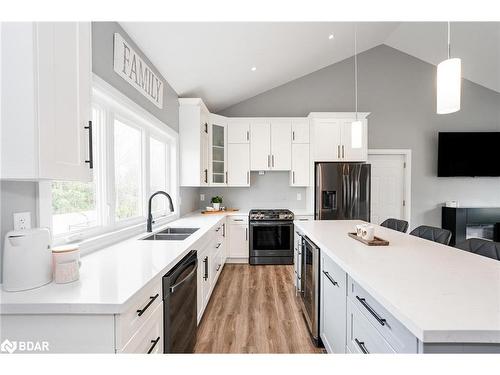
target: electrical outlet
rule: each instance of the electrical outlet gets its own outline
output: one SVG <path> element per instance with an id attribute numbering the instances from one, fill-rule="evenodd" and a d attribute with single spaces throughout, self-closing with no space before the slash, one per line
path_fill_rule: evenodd
<path id="1" fill-rule="evenodd" d="M 302 199 L 301 193 L 297 193 L 296 197 L 297 201 L 301 201 Z"/>
<path id="2" fill-rule="evenodd" d="M 205 199 L 205 194 L 200 194 L 200 201 L 204 201 Z"/>
<path id="3" fill-rule="evenodd" d="M 29 229 L 31 228 L 31 213 L 29 212 L 24 212 L 20 213 L 14 213 L 13 217 L 14 221 L 14 230 L 18 230 Z"/>
<path id="4" fill-rule="evenodd" d="M 259 171 L 258 174 L 261 175 L 265 175 L 265 171 Z"/>

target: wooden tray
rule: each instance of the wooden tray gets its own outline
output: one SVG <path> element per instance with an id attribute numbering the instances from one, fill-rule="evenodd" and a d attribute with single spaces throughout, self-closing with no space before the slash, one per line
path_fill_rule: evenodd
<path id="1" fill-rule="evenodd" d="M 214 214 L 220 214 L 228 212 L 235 212 L 240 210 L 236 208 L 227 208 L 224 210 L 212 211 L 208 211 L 204 210 L 200 212 L 203 214 L 207 214 L 205 215 Z"/>
<path id="2" fill-rule="evenodd" d="M 356 233 L 348 233 L 348 236 L 357 240 L 363 243 L 368 246 L 387 246 L 389 245 L 389 241 L 383 239 L 376 236 L 374 236 L 374 240 L 368 241 L 359 236 L 358 237 Z"/>

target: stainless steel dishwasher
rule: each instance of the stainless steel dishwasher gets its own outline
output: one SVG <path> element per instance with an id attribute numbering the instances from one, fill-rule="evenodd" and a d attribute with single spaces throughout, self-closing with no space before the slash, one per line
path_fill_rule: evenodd
<path id="1" fill-rule="evenodd" d="M 164 327 L 164 353 L 192 353 L 196 342 L 197 330 L 197 268 L 198 264 L 197 253 L 194 249 L 188 253 L 181 261 L 163 277 Z"/>

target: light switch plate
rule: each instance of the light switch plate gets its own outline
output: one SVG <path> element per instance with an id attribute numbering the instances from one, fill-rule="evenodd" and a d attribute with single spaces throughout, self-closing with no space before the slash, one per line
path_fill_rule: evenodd
<path id="1" fill-rule="evenodd" d="M 15 213 L 13 214 L 14 226 L 14 230 L 32 229 L 31 228 L 31 213 L 29 212 L 22 212 L 20 213 Z"/>
<path id="2" fill-rule="evenodd" d="M 200 201 L 204 201 L 205 199 L 205 195 L 204 194 L 200 194 Z"/>
<path id="3" fill-rule="evenodd" d="M 301 201 L 302 199 L 301 193 L 297 193 L 296 197 L 297 201 Z"/>

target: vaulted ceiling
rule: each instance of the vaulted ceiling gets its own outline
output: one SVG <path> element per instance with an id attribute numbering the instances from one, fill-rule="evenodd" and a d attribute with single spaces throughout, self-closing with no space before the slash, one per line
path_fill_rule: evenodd
<path id="1" fill-rule="evenodd" d="M 300 22 L 244 23 L 198 22 L 194 23 L 150 22 L 121 22 L 122 26 L 148 57 L 181 97 L 202 97 L 210 110 L 216 112 L 275 87 L 352 56 L 354 52 L 354 23 L 338 22 Z M 375 22 L 357 23 L 358 53 L 381 44 L 385 44 L 432 64 L 436 64 L 446 58 L 447 31 L 445 22 L 436 23 L 426 22 L 415 23 Z M 463 59 L 463 77 L 500 93 L 500 23 L 466 23 L 452 23 L 452 55 Z"/>

